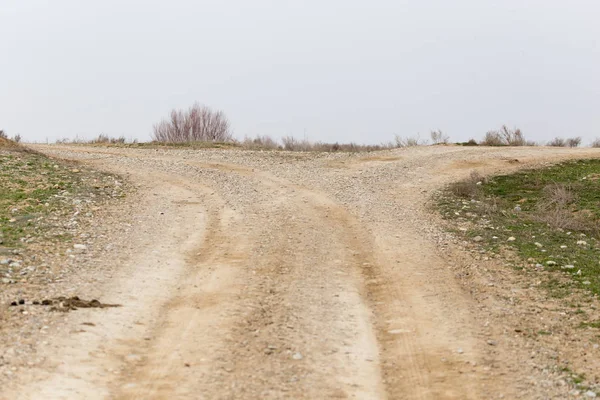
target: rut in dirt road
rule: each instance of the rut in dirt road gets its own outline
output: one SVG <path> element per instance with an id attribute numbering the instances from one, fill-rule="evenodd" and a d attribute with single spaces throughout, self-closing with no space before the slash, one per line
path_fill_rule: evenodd
<path id="1" fill-rule="evenodd" d="M 113 256 L 122 264 L 114 275 L 104 277 L 98 291 L 103 298 L 125 306 L 115 309 L 76 311 L 40 353 L 48 361 L 22 374 L 6 392 L 6 398 L 36 399 L 41 398 L 207 399 L 232 398 L 480 399 L 499 392 L 510 398 L 523 389 L 511 358 L 485 348 L 485 330 L 477 319 L 477 306 L 457 283 L 437 245 L 424 234 L 424 204 L 430 192 L 444 182 L 468 174 L 468 169 L 447 168 L 466 154 L 462 149 L 436 150 L 426 154 L 398 152 L 388 157 L 283 155 L 226 151 L 165 151 L 100 148 L 39 146 L 42 151 L 126 176 L 138 186 L 129 246 Z M 505 162 L 503 153 L 488 152 L 487 169 L 516 168 Z M 85 331 L 64 335 L 86 322 Z"/>

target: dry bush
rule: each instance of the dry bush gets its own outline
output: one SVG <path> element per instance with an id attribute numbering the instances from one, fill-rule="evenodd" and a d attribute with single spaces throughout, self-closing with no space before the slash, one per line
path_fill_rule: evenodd
<path id="1" fill-rule="evenodd" d="M 570 186 L 556 183 L 545 186 L 542 191 L 542 200 L 537 204 L 544 209 L 555 207 L 559 207 L 564 208 L 573 203 L 577 200 L 577 196 L 572 190 Z"/>
<path id="2" fill-rule="evenodd" d="M 566 146 L 566 142 L 565 139 L 558 137 L 557 137 L 552 140 L 553 141 L 548 142 L 547 146 L 558 147 L 564 147 Z"/>
<path id="3" fill-rule="evenodd" d="M 479 145 L 475 139 L 472 138 L 467 141 L 468 142 L 463 142 L 462 145 L 465 146 L 477 146 Z"/>
<path id="4" fill-rule="evenodd" d="M 526 142 L 526 146 L 534 147 L 539 145 L 538 142 L 530 140 L 529 140 L 527 141 Z"/>
<path id="5" fill-rule="evenodd" d="M 21 142 L 22 138 L 20 134 L 16 134 L 12 139 L 15 143 L 19 143 Z"/>
<path id="6" fill-rule="evenodd" d="M 214 111 L 208 107 L 196 103 L 186 111 L 180 110 L 172 110 L 169 119 L 164 119 L 153 127 L 153 140 L 160 142 L 178 143 L 193 142 L 228 142 L 232 140 L 229 121 L 222 111 Z"/>
<path id="7" fill-rule="evenodd" d="M 281 147 L 279 143 L 275 140 L 269 136 L 265 135 L 257 135 L 255 138 L 245 137 L 241 144 L 243 148 L 250 149 L 280 149 Z"/>
<path id="8" fill-rule="evenodd" d="M 548 142 L 547 146 L 558 147 L 569 147 L 573 148 L 577 147 L 581 144 L 582 140 L 582 138 L 581 137 L 577 137 L 569 138 L 565 139 L 560 137 L 555 137 L 552 141 Z"/>
<path id="9" fill-rule="evenodd" d="M 454 183 L 450 185 L 450 191 L 456 196 L 461 198 L 465 198 L 472 199 L 480 197 L 482 190 L 481 186 L 485 181 L 484 177 L 477 172 L 473 170 L 468 178 Z"/>
<path id="10" fill-rule="evenodd" d="M 104 134 L 100 134 L 99 136 L 94 139 L 93 139 L 88 143 L 97 144 L 103 144 L 108 143 L 110 142 L 110 138 L 106 135 Z"/>
<path id="11" fill-rule="evenodd" d="M 568 138 L 566 141 L 567 146 L 573 148 L 577 147 L 581 144 L 582 140 L 582 138 L 580 137 L 574 137 L 572 138 Z"/>
<path id="12" fill-rule="evenodd" d="M 310 143 L 307 139 L 297 139 L 292 136 L 284 136 L 282 140 L 284 150 L 293 151 L 309 151 L 313 150 L 314 145 Z"/>
<path id="13" fill-rule="evenodd" d="M 395 135 L 395 147 L 402 148 L 419 146 L 428 144 L 426 140 L 421 140 L 419 136 L 419 135 L 411 137 L 402 137 L 398 135 Z"/>
<path id="14" fill-rule="evenodd" d="M 525 138 L 521 130 L 517 128 L 510 129 L 505 125 L 503 125 L 500 130 L 494 131 L 488 131 L 485 136 L 483 141 L 481 143 L 482 145 L 491 146 L 526 146 L 528 143 Z"/>
<path id="15" fill-rule="evenodd" d="M 521 130 L 517 128 L 513 129 L 508 129 L 505 124 L 501 129 L 501 132 L 507 145 L 510 146 L 525 146 L 527 142 Z"/>
<path id="16" fill-rule="evenodd" d="M 123 144 L 127 142 L 126 138 L 123 136 L 121 136 L 117 138 L 110 138 L 110 143 L 113 144 Z"/>
<path id="17" fill-rule="evenodd" d="M 0 138 L 4 139 L 8 139 L 8 135 L 6 134 L 4 130 L 0 130 Z"/>
<path id="18" fill-rule="evenodd" d="M 555 229 L 573 230 L 583 232 L 592 232 L 596 230 L 590 224 L 588 220 L 580 218 L 569 209 L 554 207 L 548 209 L 540 210 L 534 214 L 533 218 L 535 221 L 543 223 Z"/>
<path id="19" fill-rule="evenodd" d="M 597 138 L 593 140 L 591 144 L 591 147 L 596 148 L 600 148 L 600 138 Z"/>
<path id="20" fill-rule="evenodd" d="M 534 220 L 544 223 L 553 228 L 558 229 L 570 230 L 596 234 L 600 233 L 600 226 L 597 219 L 585 214 L 574 212 L 572 205 L 578 200 L 577 196 L 568 185 L 560 184 L 550 184 L 543 189 L 542 196 L 537 205 L 537 209 L 533 216 Z"/>
<path id="21" fill-rule="evenodd" d="M 485 136 L 483 140 L 480 144 L 486 146 L 501 146 L 505 145 L 505 144 L 502 137 L 498 131 L 488 131 L 485 135 Z"/>
<path id="22" fill-rule="evenodd" d="M 443 134 L 443 132 L 442 131 L 438 129 L 430 132 L 431 139 L 434 145 L 435 144 L 448 144 L 450 140 L 450 136 Z"/>

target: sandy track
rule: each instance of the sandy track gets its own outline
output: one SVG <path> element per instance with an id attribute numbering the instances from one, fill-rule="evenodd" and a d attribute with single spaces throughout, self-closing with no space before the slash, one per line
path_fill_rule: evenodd
<path id="1" fill-rule="evenodd" d="M 76 311 L 42 354 L 48 362 L 23 374 L 4 394 L 6 398 L 36 399 L 41 398 L 157 398 L 250 398 L 477 399 L 502 395 L 535 398 L 532 392 L 524 392 L 514 356 L 491 351 L 485 345 L 486 332 L 477 303 L 461 288 L 448 264 L 461 262 L 462 254 L 439 247 L 429 235 L 437 229 L 424 206 L 432 191 L 447 182 L 461 178 L 475 168 L 482 172 L 496 172 L 557 159 L 600 154 L 592 150 L 426 148 L 385 153 L 377 156 L 311 155 L 225 151 L 167 151 L 51 146 L 38 146 L 38 150 L 122 174 L 138 185 L 139 218 L 130 236 L 133 250 L 114 256 L 125 261 L 115 276 L 106 276 L 101 291 L 104 300 L 125 304 L 118 309 Z M 85 332 L 76 333 L 85 321 Z"/>

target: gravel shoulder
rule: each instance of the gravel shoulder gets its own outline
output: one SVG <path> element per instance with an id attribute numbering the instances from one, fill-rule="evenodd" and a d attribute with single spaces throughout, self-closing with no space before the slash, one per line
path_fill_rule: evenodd
<path id="1" fill-rule="evenodd" d="M 497 398 L 560 399 L 581 397 L 556 367 L 559 347 L 593 382 L 598 350 L 579 340 L 566 345 L 524 337 L 514 331 L 525 322 L 533 326 L 561 317 L 559 308 L 546 307 L 532 315 L 528 310 L 544 303 L 543 295 L 505 267 L 500 259 L 486 259 L 443 229 L 439 217 L 429 209 L 429 198 L 444 184 L 466 177 L 474 168 L 483 174 L 511 171 L 563 159 L 600 156 L 595 149 L 495 148 L 428 147 L 363 154 L 322 154 L 220 150 L 171 150 L 39 145 L 38 151 L 123 177 L 137 189 L 117 206 L 108 206 L 90 228 L 89 252 L 80 255 L 79 272 L 64 279 L 69 293 L 122 305 L 118 308 L 81 309 L 67 313 L 48 313 L 41 318 L 54 321 L 38 331 L 29 329 L 28 351 L 21 353 L 19 334 L 3 344 L 2 352 L 9 360 L 0 376 L 4 398 L 351 398 L 466 399 Z"/>

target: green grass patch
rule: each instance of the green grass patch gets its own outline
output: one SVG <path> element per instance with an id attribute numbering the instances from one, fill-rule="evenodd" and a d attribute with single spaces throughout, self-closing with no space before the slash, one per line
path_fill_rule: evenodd
<path id="1" fill-rule="evenodd" d="M 444 217 L 466 227 L 461 230 L 465 237 L 474 239 L 491 252 L 500 252 L 504 249 L 510 249 L 537 269 L 554 271 L 558 274 L 546 281 L 544 285 L 553 297 L 566 297 L 574 287 L 584 288 L 595 294 L 600 294 L 600 243 L 598 239 L 600 231 L 600 159 L 565 162 L 539 169 L 525 170 L 514 174 L 497 176 L 485 179 L 476 174 L 465 180 L 451 185 L 438 200 Z"/>
<path id="2" fill-rule="evenodd" d="M 34 152 L 18 151 L 0 151 L 0 247 L 11 248 L 23 248 L 31 238 L 46 235 L 48 240 L 63 241 L 70 239 L 59 222 L 47 220 L 48 216 L 56 217 L 73 213 L 78 209 L 77 205 L 92 198 L 101 199 L 107 196 L 106 176 L 96 173 L 82 171 L 74 164 L 57 161 Z"/>
<path id="3" fill-rule="evenodd" d="M 578 326 L 581 328 L 591 328 L 600 329 L 600 321 L 592 321 L 590 322 L 583 322 Z"/>

